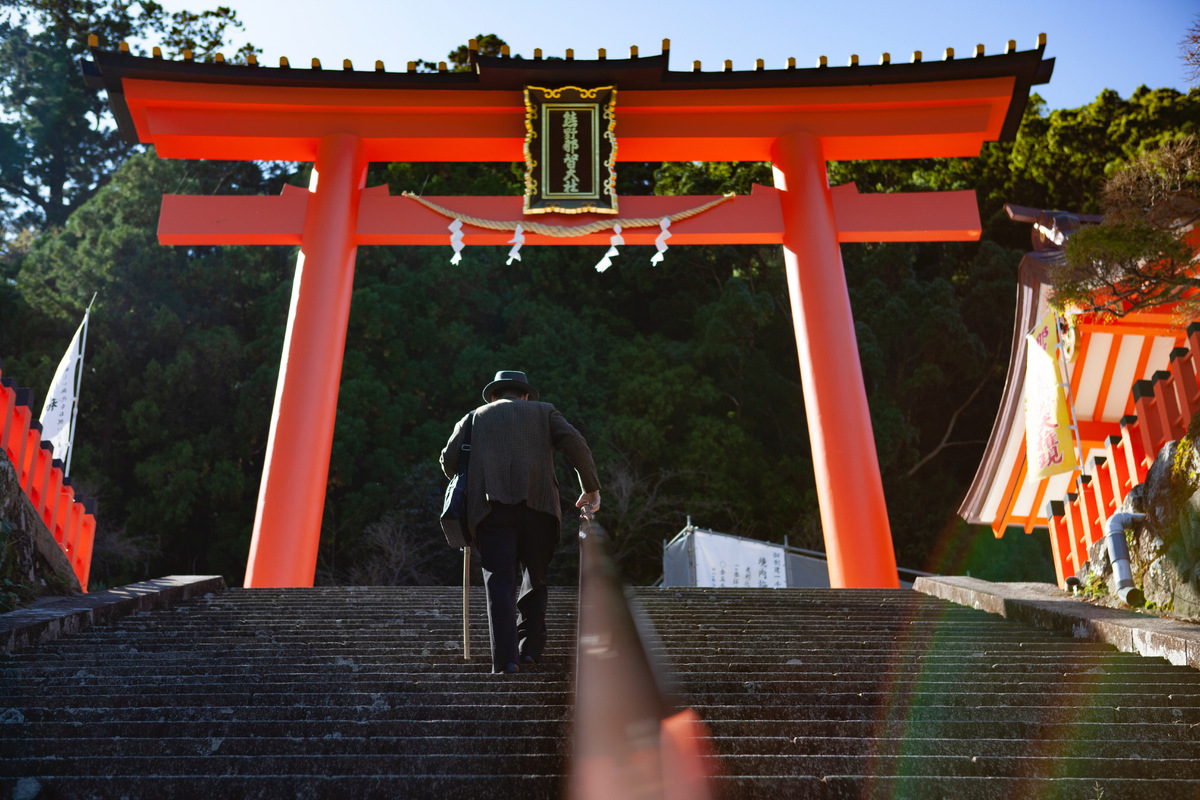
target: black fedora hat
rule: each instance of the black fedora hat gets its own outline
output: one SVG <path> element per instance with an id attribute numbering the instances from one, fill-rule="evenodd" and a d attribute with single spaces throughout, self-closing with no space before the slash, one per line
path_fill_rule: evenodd
<path id="1" fill-rule="evenodd" d="M 484 388 L 483 395 L 485 402 L 491 403 L 494 395 L 505 390 L 516 389 L 523 393 L 528 393 L 531 400 L 539 400 L 539 394 L 535 388 L 527 382 L 525 373 L 521 371 L 502 371 L 497 372 L 493 381 Z"/>

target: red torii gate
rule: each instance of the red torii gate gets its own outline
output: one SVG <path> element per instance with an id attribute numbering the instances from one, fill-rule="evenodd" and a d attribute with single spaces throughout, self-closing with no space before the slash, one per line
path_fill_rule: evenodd
<path id="1" fill-rule="evenodd" d="M 390 197 L 386 187 L 364 187 L 368 161 L 523 161 L 526 85 L 617 86 L 619 161 L 771 161 L 776 183 L 671 225 L 671 244 L 774 243 L 783 244 L 830 575 L 833 587 L 897 587 L 896 566 L 839 245 L 851 241 L 975 240 L 981 232 L 974 192 L 860 195 L 853 186 L 828 187 L 826 160 L 977 156 L 984 142 L 1014 137 L 1032 85 L 1048 82 L 1053 66 L 1041 35 L 1036 50 L 985 56 L 981 44 L 972 58 L 922 62 L 918 51 L 909 64 L 859 65 L 856 55 L 846 68 L 784 69 L 734 72 L 668 71 L 668 42 L 659 56 L 613 60 L 548 60 L 472 55 L 471 72 L 417 73 L 411 61 L 406 73 L 356 72 L 348 60 L 341 70 L 323 70 L 315 58 L 310 70 L 242 65 L 163 60 L 92 48 L 92 60 L 82 64 L 89 85 L 105 89 L 126 141 L 153 144 L 159 157 L 314 162 L 310 190 L 290 189 L 277 197 L 164 197 L 158 237 L 163 244 L 291 244 L 300 246 L 245 586 L 311 586 L 314 576 L 358 244 L 448 244 L 446 218 L 405 197 Z M 496 220 L 521 219 L 520 197 L 426 198 L 465 216 Z M 620 197 L 621 216 L 664 217 L 715 198 Z M 607 244 L 606 232 L 565 239 L 527 233 L 525 244 Z M 503 244 L 512 235 L 463 224 L 464 244 Z M 538 223 L 576 226 L 600 215 L 540 214 Z M 658 229 L 623 230 L 627 244 L 652 244 Z"/>

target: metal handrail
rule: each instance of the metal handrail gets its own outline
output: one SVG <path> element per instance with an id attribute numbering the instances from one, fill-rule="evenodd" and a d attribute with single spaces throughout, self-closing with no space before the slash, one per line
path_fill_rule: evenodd
<path id="1" fill-rule="evenodd" d="M 607 551 L 605 532 L 589 513 L 581 516 L 579 604 L 572 764 L 567 796 L 572 800 L 623 798 L 686 798 L 702 800 L 711 796 L 709 781 L 713 764 L 705 726 L 692 709 L 680 709 L 665 684 L 666 667 L 654 658 L 645 641 L 656 638 L 646 616 L 638 612 L 621 581 L 615 564 Z"/>

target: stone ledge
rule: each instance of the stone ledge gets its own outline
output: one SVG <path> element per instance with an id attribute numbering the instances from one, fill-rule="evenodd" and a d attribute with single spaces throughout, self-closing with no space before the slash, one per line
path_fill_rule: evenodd
<path id="1" fill-rule="evenodd" d="M 21 487 L 14 467 L 10 459 L 0 452 L 0 519 L 6 519 L 13 528 L 13 546 L 28 553 L 26 558 L 18 557 L 18 563 L 21 567 L 22 577 L 33 583 L 37 577 L 46 577 L 43 573 L 44 569 L 66 583 L 71 592 L 80 592 L 82 588 L 66 554 L 50 532 Z"/>
<path id="2" fill-rule="evenodd" d="M 1163 658 L 1171 663 L 1200 669 L 1200 625 L 1186 622 L 1144 615 L 1131 611 L 1092 605 L 1074 598 L 1050 583 L 993 583 L 975 578 L 957 577 L 919 577 L 913 586 L 915 590 L 960 604 L 993 613 L 1030 626 L 1064 633 L 1080 639 L 1110 644 L 1123 652 Z"/>
<path id="3" fill-rule="evenodd" d="M 50 641 L 67 634 L 84 631 L 93 626 L 113 621 L 122 617 L 226 589 L 223 576 L 169 576 L 113 589 L 78 596 L 43 598 L 26 607 L 0 615 L 0 652 L 11 653 L 18 649 Z"/>

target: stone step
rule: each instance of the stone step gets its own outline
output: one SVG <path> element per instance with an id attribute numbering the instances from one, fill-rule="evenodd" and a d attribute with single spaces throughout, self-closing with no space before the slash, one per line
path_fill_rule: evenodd
<path id="1" fill-rule="evenodd" d="M 325 733 L 319 736 L 250 736 L 194 734 L 180 737 L 167 737 L 118 735 L 71 737 L 67 751 L 60 737 L 22 739 L 6 745 L 9 758 L 61 758 L 66 751 L 73 757 L 160 756 L 251 756 L 302 752 L 309 755 L 336 754 L 355 755 L 376 753 L 418 755 L 440 754 L 567 753 L 567 743 L 549 736 L 500 734 L 470 736 L 460 730 L 440 736 L 417 731 L 405 736 L 384 733 L 388 728 L 380 726 L 380 732 L 368 736 Z M 1027 740 L 1018 751 L 1011 739 L 985 738 L 889 738 L 814 736 L 724 736 L 714 743 L 722 756 L 789 756 L 844 755 L 869 756 L 1019 756 L 1043 758 L 1080 757 L 1107 759 L 1192 759 L 1200 762 L 1200 741 L 1141 741 L 1134 739 L 1089 740 L 1081 739 Z"/>
<path id="2" fill-rule="evenodd" d="M 1029 778 L 1018 776 L 896 776 L 869 774 L 865 775 L 807 776 L 775 775 L 720 775 L 714 780 L 721 796 L 749 800 L 778 800 L 782 798 L 804 798 L 808 800 L 848 800 L 852 798 L 919 798 L 923 800 L 995 800 L 999 798 L 1043 798 L 1047 800 L 1097 800 L 1101 798 L 1153 798 L 1157 800 L 1193 800 L 1200 792 L 1200 781 L 1169 778 L 1139 779 L 1111 778 L 1100 781 L 1093 777 Z"/>
<path id="3" fill-rule="evenodd" d="M 387 658 L 375 659 L 352 650 L 331 650 L 327 655 L 294 657 L 282 656 L 255 658 L 240 654 L 231 657 L 219 651 L 199 650 L 167 657 L 136 653 L 107 653 L 92 651 L 93 657 L 72 662 L 76 671 L 121 666 L 128 672 L 134 673 L 161 666 L 168 669 L 189 663 L 220 661 L 222 666 L 248 671 L 270 672 L 297 667 L 311 670 L 340 666 L 339 660 L 395 666 L 396 671 L 427 672 L 431 670 L 470 673 L 486 673 L 490 671 L 490 652 L 485 648 L 472 648 L 472 661 L 464 660 L 461 650 L 441 653 L 410 653 L 399 659 Z M 566 658 L 558 658 L 552 653 L 545 660 L 543 666 L 553 666 L 562 671 L 567 670 Z"/>
<path id="4" fill-rule="evenodd" d="M 145 706 L 302 704 L 309 705 L 370 705 L 376 695 L 387 694 L 400 703 L 419 698 L 421 702 L 487 703 L 504 697 L 513 702 L 536 694 L 546 702 L 569 705 L 573 700 L 570 684 L 565 677 L 529 675 L 517 682 L 489 674 L 456 676 L 434 681 L 427 674 L 388 679 L 378 675 L 313 676 L 311 680 L 279 679 L 237 681 L 236 677 L 178 676 L 130 686 L 110 681 L 92 680 L 57 686 L 42 684 L 0 691 L 0 708 L 21 703 L 34 703 L 46 707 L 113 707 L 132 708 Z M 728 680 L 728 676 L 714 674 L 711 681 L 696 679 L 678 680 L 674 685 L 676 692 L 686 692 L 693 703 L 719 704 L 723 698 L 756 697 L 765 705 L 798 704 L 819 696 L 825 704 L 863 705 L 914 700 L 945 705 L 1048 705 L 1048 697 L 1058 706 L 1082 705 L 1133 706 L 1188 709 L 1200 706 L 1200 688 L 1179 683 L 1146 688 L 1127 682 L 1091 686 L 1071 682 L 1049 683 L 922 682 L 911 686 L 897 683 L 832 680 L 782 681 L 763 676 L 753 680 Z"/>
<path id="5" fill-rule="evenodd" d="M 242 738 L 322 740 L 344 738 L 434 738 L 459 737 L 467 741 L 509 734 L 530 742 L 561 726 L 562 719 L 549 715 L 517 720 L 498 720 L 487 718 L 455 718 L 444 715 L 427 719 L 375 719 L 359 715 L 352 718 L 282 719 L 241 720 L 225 715 L 223 719 L 197 720 L 168 718 L 139 721 L 99 721 L 87 716 L 83 720 L 69 721 L 57 718 L 52 721 L 28 720 L 21 728 L 29 738 L 72 742 L 96 739 L 123 743 L 174 738 L 208 741 L 215 738 Z"/>
<path id="6" fill-rule="evenodd" d="M 883 690 L 892 695 L 917 693 L 930 696 L 960 695 L 965 696 L 1006 695 L 1024 696 L 1030 700 L 1043 699 L 1050 693 L 1065 698 L 1075 694 L 1104 698 L 1107 703 L 1123 695 L 1134 695 L 1140 697 L 1160 697 L 1183 703 L 1195 702 L 1200 696 L 1200 686 L 1178 677 L 1168 682 L 1156 682 L 1148 689 L 1147 684 L 1125 679 L 1102 683 L 1066 678 L 1055 681 L 1003 680 L 988 681 L 980 679 L 953 681 L 941 676 L 934 681 L 923 675 L 912 680 L 890 680 L 882 676 L 870 681 L 860 676 L 816 676 L 805 679 L 783 679 L 766 675 L 755 680 L 744 680 L 744 675 L 735 676 L 731 681 L 725 673 L 712 673 L 707 676 L 700 674 L 680 675 L 677 682 L 693 691 L 787 695 L 839 694 L 844 695 L 876 694 Z"/>
<path id="7" fill-rule="evenodd" d="M 561 800 L 565 781 L 562 775 L 490 775 L 484 785 L 481 775 L 450 772 L 438 774 L 404 773 L 393 774 L 251 775 L 195 772 L 185 775 L 158 775 L 122 776 L 81 774 L 48 778 L 26 777 L 36 787 L 50 792 L 52 797 L 75 798 L 120 798 L 124 800 L 212 800 L 216 798 L 353 798 L 359 800 L 480 800 L 485 785 L 488 796 L 519 798 L 523 800 Z M 0 778 L 0 796 L 15 796 L 17 780 Z"/>
<path id="8" fill-rule="evenodd" d="M 764 704 L 757 697 L 751 705 L 727 703 L 715 704 L 690 703 L 703 719 L 798 721 L 819 720 L 881 720 L 901 719 L 908 721 L 934 721 L 1051 723 L 1069 725 L 1082 723 L 1125 724 L 1136 722 L 1189 726 L 1200 725 L 1200 709 L 1118 707 L 1110 706 L 1067 707 L 1054 705 L 1016 707 L 1001 705 L 986 706 L 901 704 L 888 706 L 882 713 L 878 706 L 865 705 L 857 706 L 825 703 L 819 698 L 802 707 Z"/>
<path id="9" fill-rule="evenodd" d="M 307 756 L 384 754 L 472 756 L 541 753 L 563 756 L 567 751 L 567 742 L 550 736 L 520 735 L 492 730 L 491 735 L 469 736 L 458 726 L 447 734 L 435 736 L 421 729 L 405 736 L 383 733 L 389 729 L 381 726 L 378 734 L 359 736 L 326 733 L 315 736 L 211 736 L 198 733 L 178 737 L 95 736 L 71 738 L 66 751 L 61 737 L 23 739 L 5 746 L 9 756 L 14 759 L 51 758 L 62 756 L 100 758 L 129 757 L 260 756 L 303 753 Z"/>
<path id="10" fill-rule="evenodd" d="M 928 660 L 953 662 L 984 659 L 1027 658 L 1032 660 L 1061 658 L 1061 642 L 1015 642 L 1008 647 L 996 641 L 980 642 L 976 640 L 939 643 L 939 650 L 922 653 L 922 648 L 933 649 L 921 643 L 883 641 L 879 636 L 871 643 L 860 642 L 857 638 L 847 640 L 804 630 L 805 642 L 780 645 L 796 635 L 795 630 L 778 632 L 762 638 L 733 633 L 709 641 L 677 640 L 664 636 L 665 648 L 659 652 L 686 659 L 723 656 L 738 657 L 740 649 L 754 653 L 759 657 L 814 657 L 837 651 L 842 662 L 847 664 L 879 662 L 915 663 Z M 1101 644 L 1084 644 L 1072 656 L 1080 660 L 1101 660 L 1112 653 Z"/>
<path id="11" fill-rule="evenodd" d="M 903 704 L 919 708 L 953 708 L 1070 709 L 1141 709 L 1150 712 L 1168 711 L 1180 719 L 1200 719 L 1200 696 L 1161 695 L 1156 693 L 1104 693 L 1056 691 L 1052 697 L 1037 693 L 1014 691 L 962 692 L 923 691 L 918 694 L 873 691 L 851 692 L 824 691 L 810 692 L 792 692 L 776 691 L 758 686 L 737 692 L 687 690 L 689 702 L 698 706 L 714 706 L 732 702 L 738 695 L 745 696 L 758 708 L 788 708 L 817 699 L 822 706 L 881 708 Z"/>
<path id="12" fill-rule="evenodd" d="M 66 748 L 60 738 L 29 738 L 7 744 L 7 756 L 19 760 L 71 757 L 107 758 L 118 757 L 198 756 L 337 755 L 391 754 L 420 755 L 487 755 L 541 753 L 565 755 L 567 743 L 547 736 L 490 735 L 486 736 L 379 735 L 349 736 L 326 734 L 316 738 L 292 736 L 234 736 L 136 737 L 132 736 L 72 738 Z M 1147 742 L 1129 739 L 1028 741 L 1018 751 L 1009 739 L 902 738 L 726 736 L 716 742 L 721 757 L 782 757 L 847 756 L 899 758 L 913 756 L 997 757 L 1018 756 L 1041 759 L 1074 758 L 1103 759 L 1190 759 L 1200 764 L 1200 741 Z M 748 774 L 747 762 L 731 761 Z"/>
<path id="13" fill-rule="evenodd" d="M 456 705 L 486 707 L 501 704 L 536 702 L 546 707 L 566 707 L 572 704 L 573 696 L 561 682 L 551 686 L 545 682 L 509 681 L 506 685 L 488 689 L 441 691 L 432 691 L 409 683 L 395 685 L 372 692 L 340 689 L 331 685 L 324 691 L 307 691 L 311 686 L 297 685 L 293 691 L 222 692 L 202 691 L 176 691 L 177 687 L 161 692 L 147 686 L 145 691 L 102 692 L 30 698 L 29 702 L 48 712 L 58 708 L 70 713 L 78 713 L 86 709 L 112 709 L 127 712 L 143 709 L 175 709 L 224 707 L 249 708 L 373 708 L 385 704 L 390 709 Z"/>
<path id="14" fill-rule="evenodd" d="M 1011 755 L 959 755 L 955 756 L 869 753 L 865 755 L 812 755 L 798 753 L 786 755 L 721 756 L 720 765 L 727 775 L 810 775 L 816 777 L 835 775 L 891 775 L 945 777 L 1019 776 L 1029 778 L 1088 778 L 1097 779 L 1120 778 L 1150 779 L 1167 775 L 1179 780 L 1200 781 L 1200 762 L 1186 759 L 1086 758 L 1065 756 L 1045 757 L 1026 757 Z"/>
<path id="15" fill-rule="evenodd" d="M 533 693 L 522 703 L 485 705 L 411 704 L 393 707 L 391 700 L 383 695 L 369 706 L 274 706 L 203 706 L 126 708 L 118 707 L 69 707 L 25 706 L 18 710 L 26 723 L 65 721 L 90 721 L 98 718 L 126 723 L 154 721 L 219 721 L 224 719 L 271 724 L 299 720 L 353 721 L 364 717 L 389 720 L 406 719 L 487 721 L 498 725 L 511 722 L 535 720 L 564 722 L 568 717 L 569 706 L 542 705 Z"/>
<path id="16" fill-rule="evenodd" d="M 146 690 L 172 691 L 174 686 L 181 689 L 205 686 L 225 687 L 233 680 L 246 687 L 288 687 L 296 685 L 312 686 L 323 682 L 351 684 L 359 691 L 367 691 L 375 685 L 391 687 L 406 684 L 426 684 L 431 680 L 430 670 L 390 669 L 377 665 L 289 671 L 285 673 L 258 675 L 224 666 L 213 668 L 185 664 L 173 669 L 162 667 L 156 672 L 153 686 L 147 686 Z M 146 674 L 144 669 L 101 667 L 93 670 L 64 670 L 60 675 L 31 678 L 24 686 L 41 694 L 48 691 L 109 691 L 111 687 L 144 679 Z M 473 665 L 470 671 L 440 670 L 437 674 L 437 683 L 453 687 L 494 686 L 497 680 L 490 672 L 490 665 Z M 543 662 L 534 669 L 526 669 L 525 683 L 567 683 L 566 670 L 552 669 Z M 3 687 L 1 697 L 14 693 L 19 687 Z"/>
<path id="17" fill-rule="evenodd" d="M 218 751 L 214 754 L 177 756 L 159 754 L 146 756 L 123 754 L 111 757 L 72 754 L 70 758 L 0 758 L 0 778 L 22 778 L 31 771 L 50 780 L 60 775 L 87 774 L 119 776 L 208 774 L 259 775 L 307 775 L 336 774 L 373 775 L 454 773 L 487 776 L 563 774 L 566 762 L 561 755 L 508 753 L 488 754 L 326 753 L 317 758 L 308 753 L 228 755 Z M 1168 773 L 1175 780 L 1200 781 L 1200 762 L 1184 759 L 1037 757 L 970 755 L 816 755 L 798 753 L 786 755 L 721 756 L 720 765 L 725 774 L 748 775 L 891 775 L 945 777 L 983 777 L 1009 775 L 1030 778 L 1153 779 Z"/>
<path id="18" fill-rule="evenodd" d="M 724 735 L 713 741 L 722 756 L 757 756 L 828 755 L 925 756 L 940 755 L 1001 757 L 1015 755 L 1043 758 L 1074 757 L 1125 759 L 1200 759 L 1200 742 L 1193 740 L 1147 741 L 1128 738 L 1098 739 L 1081 738 L 1069 735 L 1064 738 L 1043 738 L 1023 735 L 1006 738 L 986 738 L 981 735 L 940 737 L 941 730 L 931 730 L 929 735 L 880 737 L 847 735 L 837 736 L 818 735 L 814 732 L 799 736 L 740 736 Z M 1021 747 L 1015 747 L 1013 739 L 1022 739 Z"/>
<path id="19" fill-rule="evenodd" d="M 565 758 L 560 754 L 534 753 L 460 753 L 415 755 L 390 753 L 324 754 L 317 758 L 297 747 L 292 753 L 262 755 L 232 756 L 219 753 L 201 756 L 133 755 L 125 753 L 110 757 L 97 757 L 71 754 L 70 758 L 55 756 L 47 758 L 0 758 L 0 778 L 21 778 L 31 773 L 49 780 L 62 775 L 82 774 L 120 776 L 213 774 L 274 776 L 279 775 L 296 776 L 334 774 L 356 775 L 451 774 L 490 777 L 532 775 L 559 775 L 565 771 Z"/>
<path id="20" fill-rule="evenodd" d="M 961 720 L 914 720 L 902 719 L 883 722 L 876 720 L 729 720 L 710 718 L 705 721 L 718 747 L 724 740 L 751 738 L 770 739 L 786 743 L 795 739 L 816 738 L 853 738 L 861 741 L 899 739 L 915 743 L 927 740 L 979 741 L 992 739 L 1009 742 L 1016 752 L 1050 742 L 1066 749 L 1076 742 L 1101 744 L 1114 741 L 1126 741 L 1171 745 L 1195 741 L 1191 727 L 1169 723 L 1127 723 L 1120 725 L 1078 721 L 1066 726 L 1044 720 L 1025 721 L 991 720 L 976 722 Z"/>
<path id="21" fill-rule="evenodd" d="M 1196 685 L 1172 670 L 1118 671 L 1098 676 L 1088 668 L 1067 672 L 1051 669 L 1040 672 L 1014 670 L 922 671 L 919 677 L 901 679 L 881 674 L 879 669 L 871 672 L 825 669 L 807 670 L 782 664 L 773 670 L 731 671 L 724 664 L 706 669 L 675 670 L 675 684 L 687 686 L 728 686 L 743 689 L 750 684 L 800 688 L 806 686 L 859 691 L 881 686 L 899 686 L 907 691 L 929 687 L 936 689 L 957 682 L 966 685 L 1028 686 L 1032 691 L 1058 691 L 1066 687 L 1085 687 L 1089 692 L 1135 691 L 1150 684 L 1159 693 L 1194 694 Z M 222 662 L 202 665 L 184 658 L 172 664 L 155 664 L 155 684 L 162 687 L 210 684 L 220 686 L 235 680 L 246 686 L 263 687 L 328 680 L 345 682 L 361 687 L 377 683 L 395 684 L 408 682 L 427 683 L 435 673 L 437 680 L 454 686 L 493 685 L 489 664 L 470 662 L 394 666 L 356 659 L 353 664 L 292 665 L 287 669 L 257 672 Z M 137 662 L 119 666 L 112 664 L 83 667 L 68 664 L 25 679 L 20 686 L 0 687 L 0 697 L 22 688 L 38 692 L 88 690 L 141 681 L 146 675 L 147 662 Z M 568 665 L 544 662 L 525 676 L 531 681 L 568 680 Z"/>
<path id="22" fill-rule="evenodd" d="M 754 739 L 787 744 L 796 739 L 847 738 L 859 741 L 883 741 L 890 738 L 916 743 L 926 740 L 979 741 L 989 740 L 1015 742 L 1025 740 L 1025 749 L 1047 742 L 1065 748 L 1074 742 L 1135 742 L 1189 746 L 1195 741 L 1190 727 L 1171 723 L 1129 723 L 1120 725 L 1080 722 L 1068 728 L 1048 722 L 991 721 L 976 723 L 954 720 L 899 720 L 888 724 L 873 720 L 707 720 L 707 724 L 717 743 L 727 740 Z M 260 738 L 268 739 L 385 738 L 440 738 L 458 735 L 468 740 L 495 736 L 497 728 L 531 741 L 560 720 L 546 718 L 497 723 L 493 720 L 443 719 L 412 720 L 340 719 L 243 721 L 229 718 L 216 720 L 159 720 L 135 722 L 62 721 L 46 722 L 30 721 L 21 728 L 30 739 L 84 741 L 90 739 L 130 742 L 165 739 Z"/>

